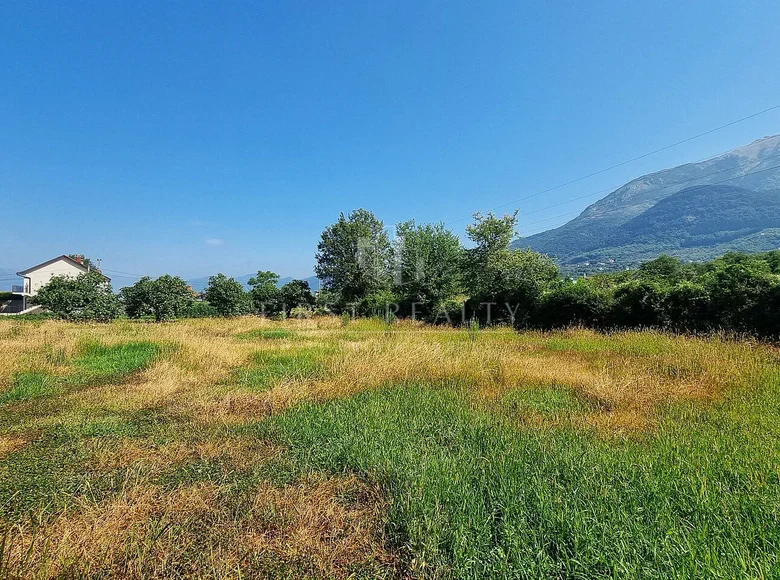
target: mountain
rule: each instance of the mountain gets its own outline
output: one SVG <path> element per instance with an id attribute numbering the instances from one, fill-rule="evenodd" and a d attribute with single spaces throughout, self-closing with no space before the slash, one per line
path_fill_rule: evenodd
<path id="1" fill-rule="evenodd" d="M 208 277 L 203 277 L 189 280 L 187 282 L 195 292 L 202 292 L 208 284 Z M 248 280 L 257 274 L 248 274 L 246 275 L 233 277 L 238 281 L 244 285 L 245 289 L 249 289 Z M 308 278 L 303 279 L 308 282 L 312 290 L 315 291 L 319 289 L 319 283 L 316 277 L 313 276 Z M 281 287 L 295 278 L 290 277 L 280 278 L 277 286 Z"/>
<path id="2" fill-rule="evenodd" d="M 13 285 L 20 284 L 20 279 L 14 274 L 22 268 L 10 268 L 0 267 L 0 292 L 5 291 L 10 291 Z"/>
<path id="3" fill-rule="evenodd" d="M 758 140 L 748 145 L 701 162 L 687 164 L 643 176 L 628 183 L 587 208 L 577 217 L 560 227 L 515 241 L 513 247 L 526 247 L 556 257 L 564 272 L 623 269 L 666 252 L 686 260 L 710 259 L 730 250 L 763 251 L 780 248 L 780 214 L 778 210 L 780 186 L 780 134 Z"/>

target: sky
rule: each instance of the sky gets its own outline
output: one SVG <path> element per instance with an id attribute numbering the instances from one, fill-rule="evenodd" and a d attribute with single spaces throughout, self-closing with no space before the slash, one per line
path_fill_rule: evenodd
<path id="1" fill-rule="evenodd" d="M 188 279 L 222 272 L 236 276 L 270 268 L 283 276 L 310 276 L 320 232 L 342 213 L 361 207 L 374 211 L 390 230 L 399 221 L 444 222 L 461 236 L 474 211 L 519 211 L 519 230 L 524 236 L 562 224 L 611 190 L 642 174 L 711 156 L 780 131 L 780 108 L 641 160 L 521 202 L 516 200 L 780 104 L 780 2 L 751 0 L 551 2 L 327 2 L 2 2 L 0 15 L 0 273 L 25 268 L 66 252 L 98 258 L 116 286 L 131 284 L 139 275 L 176 274 Z"/>

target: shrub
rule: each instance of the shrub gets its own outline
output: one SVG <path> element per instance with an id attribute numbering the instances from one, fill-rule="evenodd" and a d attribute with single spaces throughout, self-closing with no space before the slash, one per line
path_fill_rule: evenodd
<path id="1" fill-rule="evenodd" d="M 689 331 L 704 330 L 711 327 L 712 323 L 711 310 L 711 302 L 709 294 L 706 288 L 698 283 L 685 281 L 669 288 L 663 298 L 663 312 L 666 325 L 673 330 L 682 331 Z"/>
<path id="2" fill-rule="evenodd" d="M 315 314 L 311 308 L 304 306 L 298 306 L 290 310 L 290 318 L 306 319 L 310 318 Z"/>
<path id="3" fill-rule="evenodd" d="M 42 287 L 34 298 L 34 302 L 55 313 L 58 317 L 66 320 L 83 321 L 91 320 L 98 321 L 109 321 L 118 317 L 123 312 L 118 298 L 112 291 L 109 281 L 101 274 L 95 271 L 91 271 L 80 275 L 74 278 L 62 276 L 56 276 L 48 283 Z"/>
<path id="4" fill-rule="evenodd" d="M 194 301 L 189 306 L 184 313 L 181 315 L 186 318 L 203 318 L 216 317 L 220 316 L 219 311 L 213 306 L 206 301 Z"/>
<path id="5" fill-rule="evenodd" d="M 605 325 L 610 312 L 611 300 L 608 292 L 598 290 L 585 281 L 579 281 L 568 283 L 543 295 L 534 317 L 536 324 L 542 327 L 564 327 L 578 324 L 596 327 L 601 327 Z"/>
<path id="6" fill-rule="evenodd" d="M 248 313 L 251 309 L 251 303 L 249 295 L 245 292 L 241 283 L 220 273 L 209 278 L 209 283 L 204 293 L 205 298 L 217 311 L 222 316 L 234 316 Z"/>
<path id="7" fill-rule="evenodd" d="M 663 324 L 662 307 L 663 291 L 657 283 L 639 280 L 635 280 L 619 285 L 614 292 L 614 306 L 612 310 L 612 323 L 619 327 L 655 327 Z"/>
<path id="8" fill-rule="evenodd" d="M 430 322 L 437 324 L 445 323 L 455 325 L 460 325 L 465 324 L 465 298 L 454 298 L 440 301 L 432 306 L 430 312 L 425 313 L 426 319 Z"/>

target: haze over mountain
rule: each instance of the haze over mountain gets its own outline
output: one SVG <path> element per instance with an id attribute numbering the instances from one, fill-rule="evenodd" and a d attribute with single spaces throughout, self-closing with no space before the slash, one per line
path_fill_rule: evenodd
<path id="1" fill-rule="evenodd" d="M 560 227 L 514 241 L 514 247 L 527 247 L 556 257 L 563 270 L 571 273 L 589 271 L 621 269 L 666 253 L 688 260 L 710 259 L 732 250 L 753 252 L 780 249 L 780 135 L 774 135 L 701 162 L 687 164 L 643 176 L 628 183 L 587 208 L 577 217 Z"/>

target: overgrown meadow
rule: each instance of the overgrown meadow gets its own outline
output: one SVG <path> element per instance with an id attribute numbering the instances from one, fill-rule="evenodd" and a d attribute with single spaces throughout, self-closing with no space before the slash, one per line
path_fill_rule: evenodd
<path id="1" fill-rule="evenodd" d="M 52 321 L 0 320 L 0 575 L 5 577 L 430 578 L 767 578 L 780 576 L 780 359 L 774 346 L 715 337 L 694 338 L 651 332 L 598 333 L 584 330 L 518 333 L 509 329 L 441 328 L 412 323 L 324 318 L 278 322 L 250 318 L 185 320 L 161 324 L 126 321 L 92 325 Z"/>

